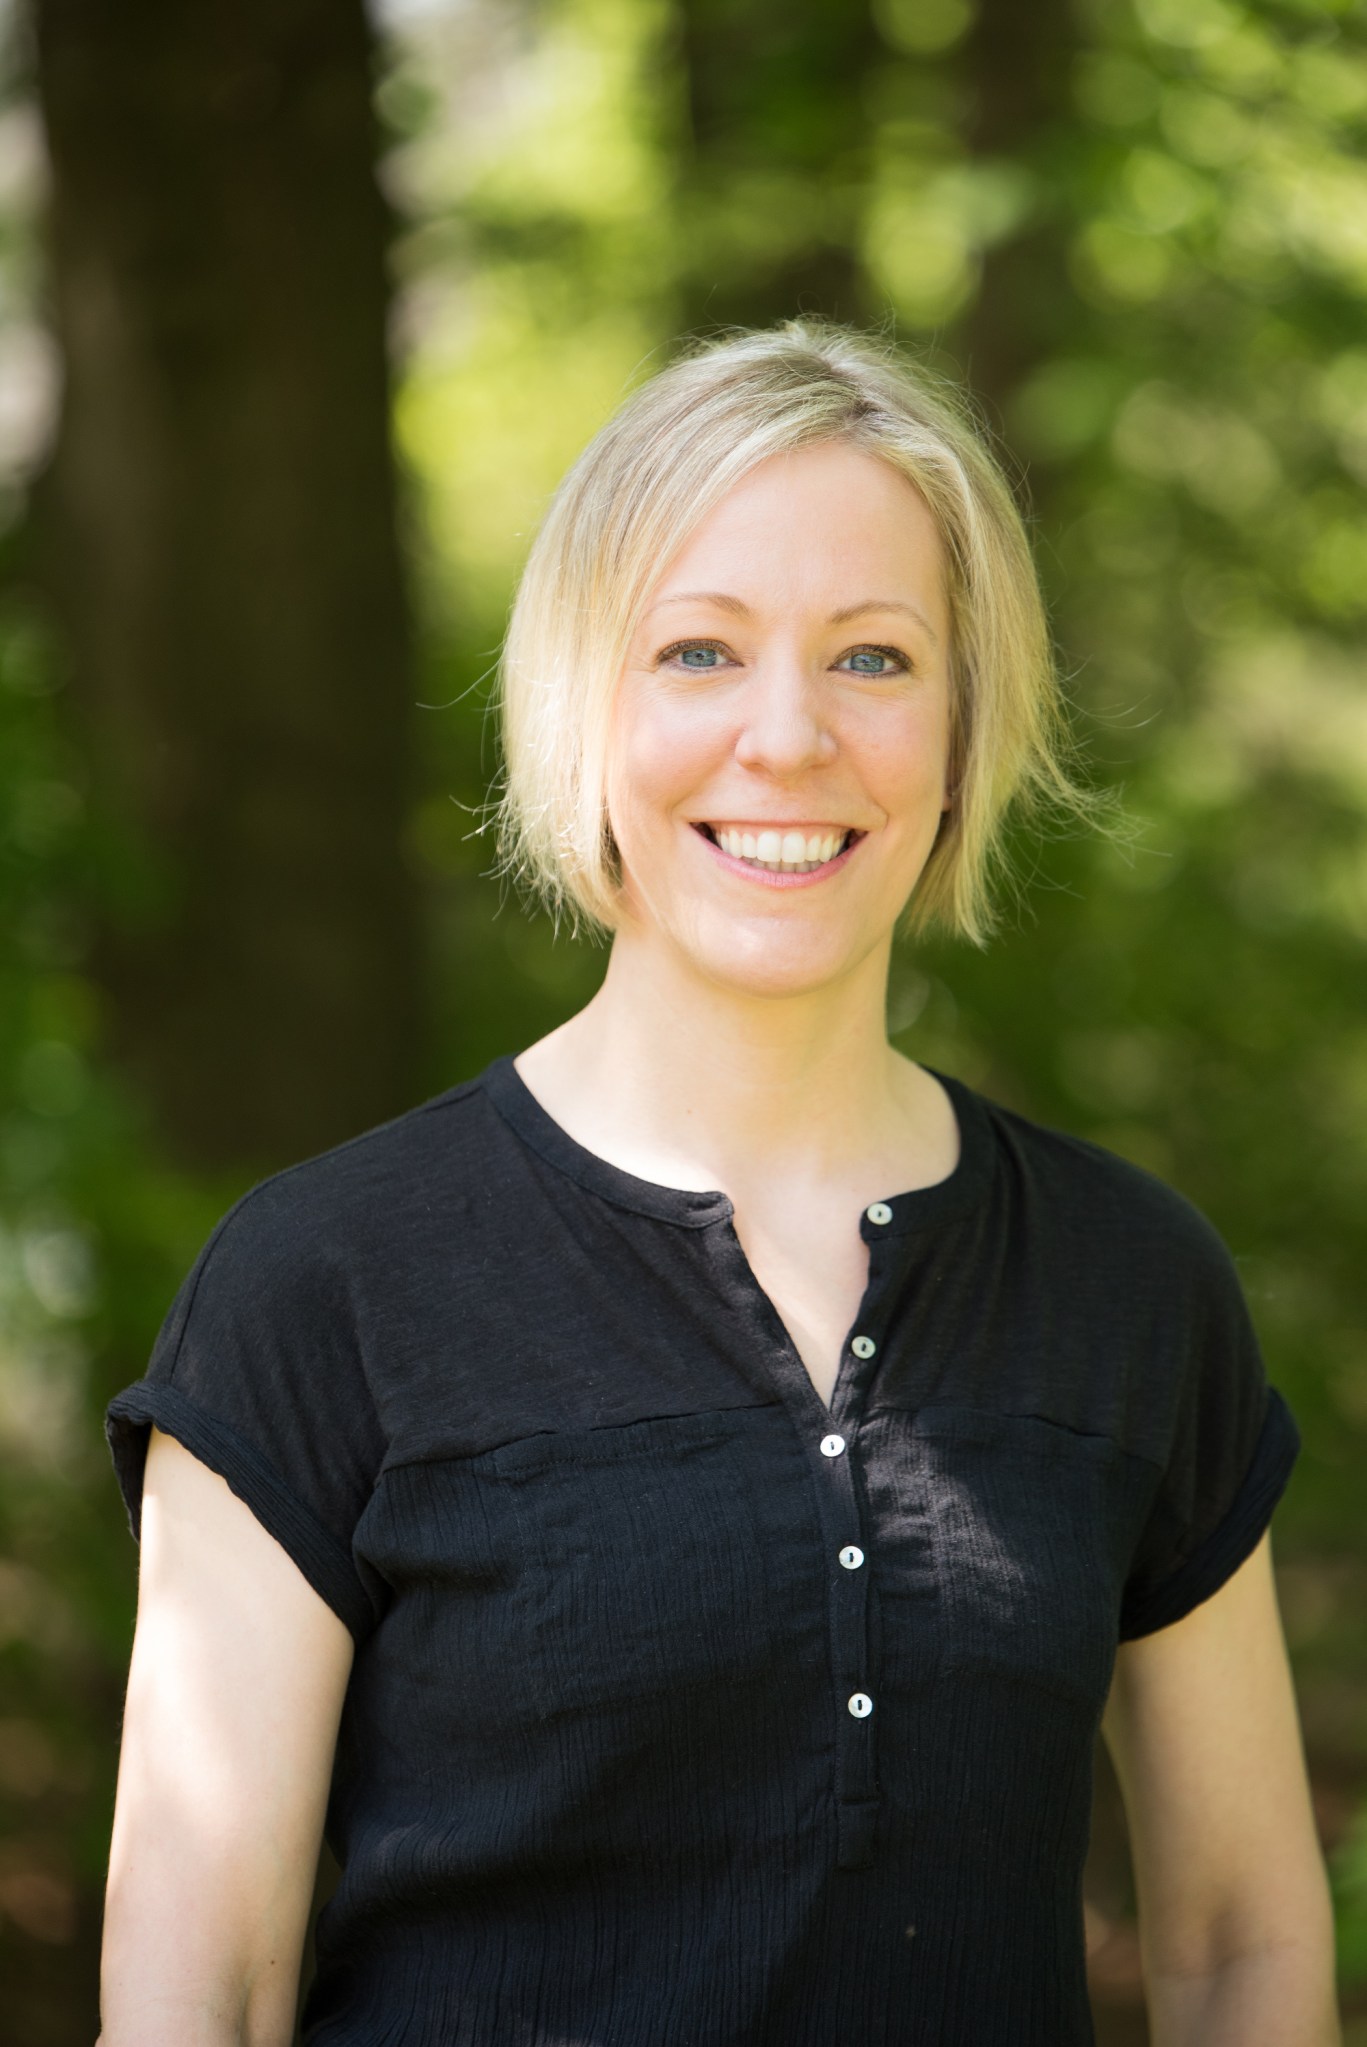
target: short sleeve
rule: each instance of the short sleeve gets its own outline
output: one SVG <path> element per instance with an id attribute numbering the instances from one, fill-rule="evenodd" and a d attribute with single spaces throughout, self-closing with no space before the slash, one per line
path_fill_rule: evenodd
<path id="1" fill-rule="evenodd" d="M 142 1488 L 150 1426 L 154 1423 L 225 1480 L 359 1640 L 378 1618 L 378 1591 L 356 1566 L 351 1539 L 373 1489 L 385 1448 L 363 1365 L 342 1247 L 295 1190 L 288 1173 L 259 1184 L 228 1211 L 209 1236 L 166 1313 L 144 1377 L 113 1398 L 106 1413 L 106 1432 L 134 1536 L 140 1536 Z"/>
<path id="2" fill-rule="evenodd" d="M 1215 1232 L 1203 1221 L 1194 1256 L 1181 1261 L 1186 1270 L 1171 1283 L 1183 1295 L 1181 1320 L 1186 1335 L 1168 1454 L 1161 1482 L 1135 1552 L 1121 1602 L 1120 1639 L 1133 1639 L 1174 1623 L 1215 1593 L 1255 1549 L 1288 1482 L 1301 1446 L 1298 1427 L 1282 1394 L 1267 1382 L 1259 1345 L 1233 1260 Z"/>

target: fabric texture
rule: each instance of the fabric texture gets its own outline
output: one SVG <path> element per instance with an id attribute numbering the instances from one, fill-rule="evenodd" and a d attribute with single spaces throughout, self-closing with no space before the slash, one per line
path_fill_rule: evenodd
<path id="1" fill-rule="evenodd" d="M 953 1175 L 864 1213 L 870 1274 L 828 1411 L 742 1253 L 726 1196 L 639 1181 L 585 1150 L 548 1117 L 505 1058 L 479 1078 L 251 1189 L 211 1233 L 168 1312 L 145 1377 L 110 1403 L 109 1442 L 136 1534 L 148 1428 L 153 1421 L 226 1479 L 356 1638 L 327 1821 L 342 1883 L 321 1917 L 303 2032 L 309 2047 L 1075 2047 L 1091 2040 L 1081 1906 L 1095 1739 L 1119 1641 L 1171 1624 L 1213 1594 L 1255 1547 L 1294 1466 L 1299 1432 L 1265 1373 L 1231 1256 L 1200 1213 L 1153 1177 L 1093 1146 L 1025 1121 L 944 1075 L 962 1135 Z"/>

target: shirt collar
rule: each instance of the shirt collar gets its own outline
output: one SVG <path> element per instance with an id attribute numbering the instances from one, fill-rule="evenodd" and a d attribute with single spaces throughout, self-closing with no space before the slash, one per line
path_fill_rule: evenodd
<path id="1" fill-rule="evenodd" d="M 581 1145 L 541 1105 L 516 1070 L 511 1054 L 494 1060 L 483 1076 L 483 1086 L 494 1108 L 520 1139 L 548 1163 L 591 1192 L 617 1206 L 685 1227 L 705 1227 L 732 1217 L 733 1203 L 722 1190 L 681 1190 L 635 1176 Z M 971 1208 L 986 1190 L 995 1156 L 991 1128 L 983 1099 L 958 1079 L 927 1068 L 945 1088 L 954 1109 L 960 1133 L 960 1157 L 952 1173 L 936 1184 L 884 1196 L 881 1205 L 891 1213 L 886 1221 L 873 1222 L 866 1208 L 859 1225 L 868 1244 L 933 1227 Z"/>

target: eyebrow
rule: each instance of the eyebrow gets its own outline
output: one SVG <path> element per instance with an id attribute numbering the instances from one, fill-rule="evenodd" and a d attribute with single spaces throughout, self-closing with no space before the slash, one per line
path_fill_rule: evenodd
<path id="1" fill-rule="evenodd" d="M 866 599 L 838 609 L 830 614 L 827 622 L 832 625 L 845 623 L 856 617 L 872 612 L 898 612 L 911 617 L 921 626 L 933 644 L 939 645 L 938 636 L 921 608 L 904 600 L 884 599 Z M 739 616 L 753 616 L 751 608 L 740 598 L 725 592 L 700 591 L 674 594 L 658 601 L 651 609 L 658 609 L 664 605 L 690 602 L 707 604 Z"/>

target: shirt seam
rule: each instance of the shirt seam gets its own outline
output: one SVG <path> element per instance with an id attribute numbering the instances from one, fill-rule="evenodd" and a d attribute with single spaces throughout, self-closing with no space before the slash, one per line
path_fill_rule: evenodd
<path id="1" fill-rule="evenodd" d="M 436 1451 L 430 1454 L 407 1456 L 382 1462 L 377 1472 L 375 1483 L 391 1472 L 437 1464 L 469 1464 L 515 1446 L 532 1442 L 541 1436 L 553 1439 L 566 1435 L 584 1436 L 600 1434 L 606 1435 L 655 1422 L 700 1420 L 749 1413 L 785 1413 L 784 1402 L 776 1400 L 743 1403 L 732 1407 L 679 1410 L 666 1414 L 635 1417 L 630 1421 L 607 1423 L 589 1429 L 537 1430 L 469 1451 Z"/>
<path id="2" fill-rule="evenodd" d="M 1070 1425 L 1032 1411 L 1019 1411 L 998 1407 L 984 1407 L 964 1402 L 939 1401 L 916 1407 L 905 1407 L 890 1403 L 868 1407 L 863 1419 L 870 1420 L 887 1416 L 909 1416 L 917 1418 L 938 1408 L 980 1416 L 995 1421 L 1023 1420 L 1036 1422 L 1078 1442 L 1103 1444 L 1135 1462 L 1146 1464 L 1161 1476 L 1166 1474 L 1168 1463 L 1163 1457 L 1130 1447 L 1119 1438 L 1102 1431 L 1076 1429 Z"/>

